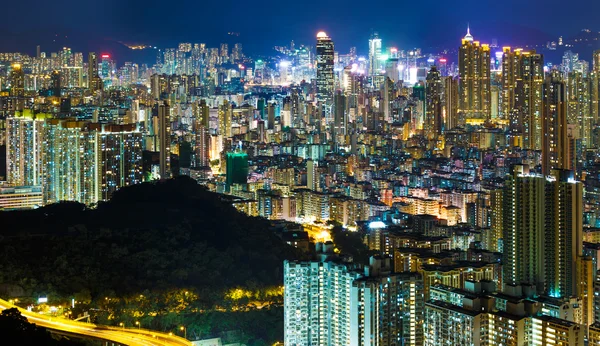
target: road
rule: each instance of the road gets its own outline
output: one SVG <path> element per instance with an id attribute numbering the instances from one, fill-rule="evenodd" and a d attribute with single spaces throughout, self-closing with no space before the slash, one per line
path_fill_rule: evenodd
<path id="1" fill-rule="evenodd" d="M 191 342 L 183 338 L 176 336 L 142 329 L 132 328 L 121 328 L 90 324 L 91 323 L 76 322 L 59 318 L 42 315 L 19 308 L 0 298 L 0 310 L 16 307 L 29 322 L 48 329 L 111 341 L 122 345 L 135 346 L 150 346 L 155 345 L 178 346 L 192 346 Z"/>

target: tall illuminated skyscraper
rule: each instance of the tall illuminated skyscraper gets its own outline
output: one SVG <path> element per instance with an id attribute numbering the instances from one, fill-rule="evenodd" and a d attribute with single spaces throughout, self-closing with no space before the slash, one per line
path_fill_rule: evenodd
<path id="1" fill-rule="evenodd" d="M 491 116 L 491 90 L 490 67 L 491 58 L 489 45 L 474 41 L 469 28 L 466 35 L 462 40 L 462 44 L 459 50 L 459 89 L 460 97 L 459 112 L 463 113 L 468 117 L 482 118 L 486 119 Z"/>
<path id="2" fill-rule="evenodd" d="M 210 112 L 209 108 L 203 99 L 197 107 L 195 123 L 195 138 L 196 142 L 195 153 L 195 163 L 197 167 L 208 167 L 210 164 L 210 124 L 210 120 L 209 118 Z"/>
<path id="3" fill-rule="evenodd" d="M 345 262 L 333 253 L 333 244 L 317 244 L 318 259 L 311 261 L 284 261 L 284 341 L 286 345 L 340 345 L 359 346 L 366 345 L 381 346 L 404 345 L 422 345 L 423 339 L 422 329 L 423 319 L 423 280 L 418 273 L 392 273 L 390 258 L 372 257 L 369 264 L 363 270 L 350 262 Z"/>
<path id="4" fill-rule="evenodd" d="M 351 345 L 391 346 L 396 345 L 423 345 L 423 315 L 424 311 L 423 280 L 420 274 L 414 272 L 392 273 L 389 259 L 371 258 L 371 263 L 364 277 L 354 280 L 352 287 L 350 304 L 351 308 Z"/>
<path id="5" fill-rule="evenodd" d="M 524 284 L 535 285 L 538 293 L 560 298 L 566 298 L 579 295 L 578 261 L 582 253 L 582 221 L 583 217 L 582 198 L 583 192 L 582 183 L 574 181 L 572 172 L 565 170 L 554 170 L 546 177 L 529 173 L 526 167 L 517 166 L 505 185 L 502 199 L 503 205 L 503 281 L 504 285 L 519 285 Z"/>
<path id="6" fill-rule="evenodd" d="M 171 133 L 170 106 L 166 101 L 164 102 L 159 102 L 155 107 L 155 113 L 158 118 L 158 134 L 159 166 L 159 174 L 162 179 L 168 179 L 171 175 L 170 155 L 171 149 Z"/>
<path id="7" fill-rule="evenodd" d="M 122 125 L 113 125 L 67 120 L 49 119 L 44 123 L 43 164 L 44 177 L 43 182 L 45 203 L 53 203 L 61 201 L 76 201 L 90 205 L 102 200 L 108 200 L 116 190 L 122 187 L 142 183 L 142 147 L 143 137 L 134 124 Z"/>
<path id="8" fill-rule="evenodd" d="M 440 73 L 435 66 L 432 66 L 427 75 L 425 93 L 426 103 L 424 127 L 424 135 L 430 140 L 436 140 L 442 134 L 442 130 L 444 125 L 443 121 L 442 106 L 443 89 L 444 85 Z"/>
<path id="9" fill-rule="evenodd" d="M 320 32 L 317 34 L 316 57 L 317 78 L 316 82 L 317 86 L 317 101 L 321 102 L 327 105 L 332 105 L 335 85 L 334 68 L 334 44 L 330 37 L 329 38 L 325 32 Z"/>
<path id="10" fill-rule="evenodd" d="M 550 75 L 546 77 L 544 84 L 543 95 L 543 106 L 542 131 L 543 135 L 542 142 L 542 174 L 547 175 L 554 169 L 565 169 L 569 168 L 569 140 L 567 134 L 567 119 L 566 90 L 565 85 L 558 71 L 552 71 Z"/>
<path id="11" fill-rule="evenodd" d="M 459 92 L 458 81 L 456 78 L 449 76 L 443 78 L 444 82 L 444 96 L 443 111 L 444 129 L 447 130 L 453 129 L 455 127 L 461 125 L 465 125 L 459 123 L 458 113 L 459 97 Z"/>
<path id="12" fill-rule="evenodd" d="M 91 51 L 88 55 L 88 69 L 87 74 L 88 88 L 93 92 L 97 91 L 102 89 L 103 84 L 101 79 L 99 75 L 99 69 L 97 54 Z"/>
<path id="13" fill-rule="evenodd" d="M 512 175 L 506 180 L 502 199 L 503 231 L 503 284 L 508 285 L 516 285 L 525 284 L 536 285 L 537 290 L 542 292 L 544 284 L 543 255 L 544 245 L 543 241 L 544 233 L 544 189 L 545 179 L 540 176 L 530 176 L 527 167 L 515 167 Z"/>
<path id="14" fill-rule="evenodd" d="M 233 112 L 231 104 L 226 100 L 224 100 L 222 105 L 219 108 L 218 115 L 219 129 L 219 133 L 223 138 L 225 140 L 231 137 L 232 133 L 231 129 Z"/>
<path id="15" fill-rule="evenodd" d="M 514 87 L 513 92 L 509 94 L 510 98 L 506 101 L 503 99 L 503 105 L 509 106 L 504 110 L 510 113 L 514 112 L 521 136 L 521 146 L 526 149 L 535 150 L 540 150 L 542 146 L 542 139 L 543 135 L 542 126 L 543 102 L 543 85 L 544 79 L 543 60 L 543 56 L 534 52 L 525 52 L 518 50 L 513 53 L 508 55 L 509 59 L 513 61 L 512 65 L 514 66 L 512 81 Z M 503 58 L 503 67 L 506 61 Z M 503 88 L 505 84 L 503 80 Z M 505 93 L 503 89 L 503 97 Z"/>
<path id="16" fill-rule="evenodd" d="M 590 80 L 587 75 L 579 71 L 568 72 L 566 83 L 567 122 L 569 125 L 576 125 L 576 130 L 575 137 L 581 140 L 583 147 L 590 147 L 591 141 L 591 133 L 594 122 L 592 121 L 590 89 Z"/>
<path id="17" fill-rule="evenodd" d="M 136 130 L 136 124 L 120 125 L 111 125 L 93 124 L 90 129 L 91 134 L 95 137 L 95 151 L 97 167 L 98 200 L 106 200 L 110 199 L 113 193 L 122 187 L 138 184 L 142 182 L 142 144 L 143 140 L 142 133 Z"/>
<path id="18" fill-rule="evenodd" d="M 578 296 L 581 292 L 579 266 L 579 261 L 583 251 L 583 184 L 574 180 L 572 170 L 552 170 L 550 178 L 546 179 L 545 196 L 545 233 L 544 237 L 545 243 L 544 253 L 546 294 L 555 297 L 567 297 Z"/>
<path id="19" fill-rule="evenodd" d="M 6 121 L 6 158 L 7 180 L 10 184 L 18 186 L 24 186 L 41 185 L 43 148 L 43 120 L 35 119 L 31 114 L 25 115 L 19 114 L 15 117 L 9 117 Z"/>
<path id="20" fill-rule="evenodd" d="M 371 76 L 379 74 L 381 70 L 381 57 L 382 41 L 379 37 L 377 32 L 374 32 L 369 40 L 369 75 Z"/>

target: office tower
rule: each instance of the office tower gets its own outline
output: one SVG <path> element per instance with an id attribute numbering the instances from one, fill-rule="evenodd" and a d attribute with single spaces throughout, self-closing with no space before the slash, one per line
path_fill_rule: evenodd
<path id="1" fill-rule="evenodd" d="M 448 76 L 443 78 L 444 85 L 443 92 L 444 92 L 443 99 L 443 119 L 444 123 L 443 126 L 445 130 L 449 130 L 455 127 L 464 125 L 459 122 L 458 113 L 459 98 L 459 94 L 458 79 Z"/>
<path id="2" fill-rule="evenodd" d="M 444 87 L 440 73 L 435 66 L 432 66 L 427 75 L 426 81 L 425 96 L 426 101 L 425 104 L 425 119 L 423 128 L 425 137 L 431 141 L 436 141 L 443 132 L 443 120 L 442 107 L 443 87 Z"/>
<path id="3" fill-rule="evenodd" d="M 380 74 L 381 70 L 381 56 L 382 42 L 379 37 L 377 31 L 370 36 L 369 42 L 369 75 L 372 76 Z"/>
<path id="4" fill-rule="evenodd" d="M 101 57 L 101 65 L 100 76 L 104 83 L 109 85 L 111 84 L 112 72 L 112 62 L 110 58 L 110 55 L 106 54 L 102 54 Z"/>
<path id="5" fill-rule="evenodd" d="M 491 59 L 489 46 L 474 40 L 468 28 L 467 35 L 462 39 L 462 44 L 459 50 L 459 91 L 460 95 L 459 112 L 464 113 L 467 118 L 471 117 L 487 119 L 491 114 L 491 92 L 490 63 Z"/>
<path id="6" fill-rule="evenodd" d="M 43 150 L 42 152 L 44 138 L 43 135 L 43 120 L 34 119 L 32 116 L 24 116 L 20 114 L 16 117 L 10 117 L 6 119 L 6 169 L 8 183 L 15 186 L 26 186 L 41 185 Z"/>
<path id="7" fill-rule="evenodd" d="M 557 71 L 553 71 L 546 78 L 543 88 L 543 103 L 542 128 L 543 132 L 542 145 L 542 174 L 547 175 L 554 169 L 567 169 L 570 161 L 569 156 L 569 143 L 567 133 L 567 115 L 566 94 L 565 85 Z"/>
<path id="8" fill-rule="evenodd" d="M 247 184 L 248 168 L 248 155 L 239 149 L 234 152 L 228 152 L 226 155 L 226 187 L 227 191 L 233 184 Z"/>
<path id="9" fill-rule="evenodd" d="M 373 345 L 381 346 L 404 345 L 423 345 L 423 318 L 424 306 L 422 277 L 417 273 L 406 272 L 402 273 L 391 273 L 390 258 L 371 258 L 370 266 L 364 276 L 353 281 L 351 295 L 351 341 L 350 345 Z"/>
<path id="10" fill-rule="evenodd" d="M 333 101 L 335 81 L 334 72 L 334 44 L 330 37 L 329 38 L 325 32 L 320 32 L 317 34 L 316 57 L 317 78 L 316 82 L 317 86 L 317 101 L 321 102 L 326 105 L 330 105 Z"/>
<path id="11" fill-rule="evenodd" d="M 159 161 L 159 172 L 161 179 L 168 179 L 171 175 L 170 155 L 171 149 L 171 132 L 170 109 L 169 105 L 166 101 L 157 103 L 155 107 L 156 116 L 158 117 L 158 139 Z"/>

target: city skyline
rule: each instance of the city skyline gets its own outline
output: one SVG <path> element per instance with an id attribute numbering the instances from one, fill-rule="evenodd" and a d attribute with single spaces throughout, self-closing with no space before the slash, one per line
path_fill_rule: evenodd
<path id="1" fill-rule="evenodd" d="M 23 49 L 0 42 L 0 304 L 0 330 L 47 332 L 27 324 L 38 320 L 52 333 L 74 332 L 76 337 L 118 340 L 128 334 L 150 344 L 209 345 L 364 346 L 515 345 L 600 346 L 600 31 L 584 26 L 600 8 L 598 3 L 570 6 L 561 2 L 443 3 L 336 4 L 327 1 L 284 4 L 269 0 L 254 4 L 178 3 L 168 6 L 138 0 L 78 6 L 69 0 L 42 15 L 32 10 L 26 26 L 12 26 L 49 40 L 6 34 Z M 60 19 L 61 28 L 38 24 L 46 18 Z M 22 4 L 9 5 L 13 13 L 25 12 Z"/>
<path id="2" fill-rule="evenodd" d="M 518 44 L 532 44 L 575 34 L 585 27 L 595 32 L 600 31 L 592 14 L 600 10 L 600 5 L 590 0 L 584 4 L 585 11 L 579 11 L 580 6 L 566 6 L 558 1 L 523 3 L 513 0 L 501 4 L 466 1 L 454 4 L 438 2 L 424 9 L 417 3 L 392 3 L 379 6 L 368 6 L 352 3 L 348 6 L 338 6 L 334 1 L 300 3 L 286 7 L 273 0 L 264 1 L 256 6 L 234 3 L 228 12 L 217 3 L 199 3 L 186 1 L 173 8 L 164 8 L 157 3 L 150 3 L 139 0 L 126 2 L 106 1 L 99 5 L 75 4 L 74 0 L 69 0 L 58 6 L 51 6 L 42 11 L 31 11 L 29 5 L 14 2 L 9 5 L 12 13 L 28 13 L 27 26 L 16 16 L 7 16 L 0 27 L 6 33 L 0 40 L 0 45 L 21 51 L 34 49 L 35 45 L 50 45 L 54 39 L 83 51 L 97 51 L 110 42 L 124 42 L 166 47 L 182 42 L 204 42 L 214 45 L 231 38 L 240 40 L 251 54 L 267 54 L 274 45 L 282 45 L 294 40 L 299 43 L 309 43 L 317 31 L 329 32 L 343 52 L 368 38 L 376 30 L 388 44 L 405 48 L 416 46 L 449 48 L 457 37 L 461 37 L 469 23 L 477 36 L 488 41 L 496 37 L 500 42 L 514 41 Z M 238 9 L 244 13 L 240 20 L 227 21 L 228 15 L 235 15 Z M 47 17 L 64 18 L 67 20 L 48 22 Z M 45 6 L 40 2 L 35 0 L 33 6 Z M 358 45 L 360 53 L 367 49 Z M 561 16 L 555 16 L 559 7 Z"/>

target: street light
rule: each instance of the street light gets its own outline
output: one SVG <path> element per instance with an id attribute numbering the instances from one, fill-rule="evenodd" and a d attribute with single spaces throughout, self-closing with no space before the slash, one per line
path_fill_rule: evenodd
<path id="1" fill-rule="evenodd" d="M 187 330 L 183 325 L 182 327 L 181 325 L 180 330 L 184 332 L 184 338 L 187 339 Z"/>
<path id="2" fill-rule="evenodd" d="M 141 325 L 139 321 L 136 321 L 135 323 L 138 327 L 138 329 L 141 329 Z"/>
<path id="3" fill-rule="evenodd" d="M 124 329 L 124 323 L 122 322 L 120 322 L 119 325 L 120 326 Z"/>

